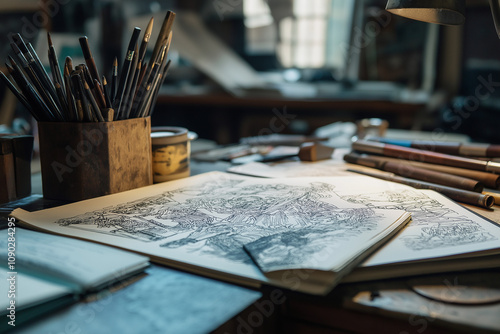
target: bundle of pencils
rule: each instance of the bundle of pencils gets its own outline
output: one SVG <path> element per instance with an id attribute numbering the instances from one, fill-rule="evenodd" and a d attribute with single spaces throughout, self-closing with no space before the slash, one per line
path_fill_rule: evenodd
<path id="1" fill-rule="evenodd" d="M 164 81 L 170 66 L 167 57 L 172 38 L 172 28 L 176 13 L 169 11 L 165 17 L 151 57 L 147 63 L 145 59 L 146 52 L 153 28 L 153 17 L 149 23 L 138 48 L 141 28 L 134 28 L 119 75 L 117 57 L 114 61 L 111 76 L 111 88 L 105 76 L 100 76 L 89 46 L 87 36 L 79 39 L 85 63 L 74 66 L 71 57 L 66 57 L 62 71 L 58 59 L 50 34 L 46 34 L 49 47 L 48 53 L 52 78 L 46 71 L 32 45 L 26 44 L 20 34 L 14 35 L 11 45 L 13 56 L 9 56 L 6 65 L 10 78 L 0 71 L 0 77 L 37 121 L 82 122 L 101 122 L 151 116 L 160 88 Z"/>
<path id="2" fill-rule="evenodd" d="M 353 150 L 358 153 L 351 153 L 345 156 L 344 160 L 348 162 L 378 169 L 398 175 L 394 176 L 357 170 L 355 172 L 396 182 L 410 185 L 417 188 L 432 189 L 442 193 L 455 200 L 488 208 L 495 203 L 500 204 L 499 197 L 495 193 L 483 191 L 484 187 L 500 189 L 500 164 L 492 161 L 486 161 L 452 154 L 448 154 L 380 142 L 363 140 L 353 143 Z M 454 145 L 446 144 L 447 150 Z"/>

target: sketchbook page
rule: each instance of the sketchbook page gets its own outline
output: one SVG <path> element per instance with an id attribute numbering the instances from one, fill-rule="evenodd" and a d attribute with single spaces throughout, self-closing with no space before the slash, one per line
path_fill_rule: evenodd
<path id="1" fill-rule="evenodd" d="M 369 249 L 381 242 L 408 222 L 410 218 L 409 214 L 401 210 L 369 210 L 362 208 L 356 209 L 345 209 L 343 216 L 331 216 L 329 212 L 322 212 L 324 216 L 315 224 L 306 228 L 294 228 L 284 232 L 264 237 L 244 245 L 245 249 L 262 271 L 266 273 L 274 271 L 298 269 L 306 269 L 338 272 L 354 260 L 362 256 L 366 257 Z"/>
<path id="2" fill-rule="evenodd" d="M 61 234 L 107 244 L 149 255 L 152 260 L 196 273 L 243 284 L 255 286 L 268 281 L 243 249 L 243 245 L 262 237 L 286 231 L 292 228 L 309 228 L 324 219 L 324 213 L 328 212 L 326 219 L 333 220 L 337 217 L 344 217 L 346 212 L 353 207 L 364 208 L 360 205 L 353 205 L 341 199 L 335 191 L 337 179 L 322 178 L 284 179 L 261 179 L 217 172 L 213 172 L 192 177 L 149 186 L 51 209 L 31 213 L 17 209 L 12 215 L 32 227 Z M 367 214 L 376 214 L 368 209 Z"/>
<path id="3" fill-rule="evenodd" d="M 340 196 L 351 203 L 364 205 L 376 209 L 385 209 L 396 208 L 411 212 L 413 221 L 403 233 L 368 259 L 363 265 L 367 267 L 393 263 L 421 261 L 454 256 L 479 256 L 486 252 L 500 253 L 500 229 L 484 219 L 478 216 L 444 196 L 430 190 L 418 190 L 408 186 L 364 176 L 353 176 L 351 172 L 344 171 L 352 165 L 334 159 L 315 163 L 293 162 L 273 165 L 259 164 L 250 164 L 233 168 L 230 170 L 265 177 L 277 177 L 281 175 L 287 177 L 293 177 L 299 175 L 344 175 L 350 177 L 337 183 Z M 363 166 L 356 166 L 357 169 L 363 169 Z M 332 164 L 332 168 L 327 167 Z"/>
<path id="4" fill-rule="evenodd" d="M 8 314 L 11 310 L 7 310 L 12 300 L 16 311 L 26 309 L 46 302 L 52 300 L 66 296 L 71 295 L 75 292 L 70 287 L 43 280 L 19 271 L 12 272 L 0 266 L 0 291 L 1 295 L 0 302 L 1 315 Z M 10 285 L 12 277 L 15 285 Z"/>
<path id="5" fill-rule="evenodd" d="M 500 228 L 493 223 L 471 212 L 460 205 L 432 190 L 419 190 L 408 186 L 364 176 L 344 177 L 336 183 L 338 192 L 343 199 L 350 203 L 361 205 L 375 209 L 400 209 L 412 213 L 412 222 L 400 234 L 381 249 L 373 254 L 363 265 L 367 267 L 386 264 L 428 260 L 435 260 L 452 257 L 468 257 L 487 254 L 500 254 Z"/>
<path id="6" fill-rule="evenodd" d="M 125 276 L 145 268 L 148 264 L 148 258 L 143 256 L 109 247 L 88 242 L 17 228 L 15 228 L 15 268 L 36 275 L 62 281 L 86 289 L 97 287 L 108 282 L 116 281 Z M 0 257 L 7 258 L 7 230 L 1 230 L 0 235 Z"/>

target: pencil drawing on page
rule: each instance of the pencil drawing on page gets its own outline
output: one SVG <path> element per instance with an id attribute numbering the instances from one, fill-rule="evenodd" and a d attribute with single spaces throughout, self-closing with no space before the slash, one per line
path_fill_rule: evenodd
<path id="1" fill-rule="evenodd" d="M 292 268 L 314 268 L 321 264 L 327 258 L 333 258 L 338 254 L 345 250 L 345 246 L 360 236 L 360 229 L 353 226 L 362 226 L 367 231 L 373 230 L 376 224 L 374 216 L 363 217 L 363 215 L 357 215 L 343 221 L 340 225 L 333 229 L 328 226 L 315 225 L 306 229 L 283 231 L 283 232 L 264 237 L 244 245 L 245 250 L 251 255 L 262 271 L 267 272 Z"/>
<path id="2" fill-rule="evenodd" d="M 379 228 L 376 212 L 370 208 L 341 208 L 324 199 L 335 197 L 335 201 L 341 201 L 335 193 L 332 185 L 321 182 L 310 182 L 297 185 L 282 183 L 256 183 L 244 184 L 242 180 L 226 179 L 223 183 L 210 181 L 194 186 L 188 186 L 150 197 L 118 205 L 57 221 L 58 225 L 89 230 L 147 242 L 158 242 L 159 247 L 167 249 L 182 249 L 188 252 L 218 256 L 238 262 L 247 263 L 251 260 L 243 249 L 243 245 L 264 237 L 282 235 L 291 246 L 300 248 L 301 244 L 306 241 L 312 245 L 307 250 L 307 254 L 321 250 L 327 235 L 330 241 L 345 239 Z"/>
<path id="3" fill-rule="evenodd" d="M 498 240 L 498 238 L 494 236 L 483 228 L 480 224 L 464 216 L 459 215 L 452 209 L 433 199 L 420 192 L 409 190 L 399 191 L 391 190 L 387 190 L 383 192 L 352 195 L 340 197 L 349 202 L 358 204 L 362 204 L 375 209 L 401 209 L 412 213 L 413 222 L 412 227 L 416 232 L 400 237 L 405 246 L 415 251 L 435 249 L 437 248 L 463 245 Z"/>

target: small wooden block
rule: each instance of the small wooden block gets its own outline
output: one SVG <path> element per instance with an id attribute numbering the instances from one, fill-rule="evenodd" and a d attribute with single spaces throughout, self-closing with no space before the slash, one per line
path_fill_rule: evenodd
<path id="1" fill-rule="evenodd" d="M 312 162 L 331 158 L 334 148 L 327 146 L 321 144 L 317 142 L 308 142 L 301 145 L 298 155 L 301 161 L 310 161 Z"/>

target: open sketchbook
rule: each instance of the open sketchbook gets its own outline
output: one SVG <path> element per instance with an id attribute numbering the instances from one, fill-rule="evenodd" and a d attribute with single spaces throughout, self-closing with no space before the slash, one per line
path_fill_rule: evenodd
<path id="1" fill-rule="evenodd" d="M 30 227 L 65 235 L 91 240 L 147 254 L 154 261 L 196 273 L 236 283 L 252 286 L 268 284 L 315 294 L 325 294 L 352 268 L 410 221 L 410 215 L 402 210 L 376 210 L 347 202 L 338 196 L 334 179 L 317 179 L 313 178 L 270 180 L 213 172 L 175 181 L 164 183 L 32 213 L 17 209 L 11 214 Z M 278 273 L 264 274 L 244 249 L 244 244 L 262 269 L 262 261 L 271 258 L 283 259 Z M 276 245 L 272 238 L 280 239 L 280 243 Z M 290 253 L 293 257 L 284 255 Z"/>
<path id="2" fill-rule="evenodd" d="M 124 246 L 131 249 L 146 248 L 148 253 L 158 257 L 168 255 L 171 263 L 183 262 L 198 264 L 192 268 L 205 267 L 201 272 L 206 273 L 209 268 L 222 268 L 226 276 L 233 274 L 235 279 L 243 277 L 265 282 L 265 278 L 240 251 L 241 244 L 248 244 L 264 236 L 270 226 L 279 225 L 281 211 L 272 212 L 272 207 L 267 204 L 266 219 L 260 220 L 251 210 L 255 197 L 265 196 L 267 188 L 275 188 L 275 197 L 266 197 L 277 204 L 284 203 L 293 195 L 297 203 L 310 199 L 309 206 L 316 201 L 320 203 L 327 201 L 341 208 L 395 209 L 410 212 L 413 220 L 404 230 L 345 277 L 348 281 L 373 279 L 500 266 L 500 230 L 499 226 L 479 216 L 432 190 L 420 190 L 407 186 L 364 176 L 272 179 L 241 178 L 237 175 L 212 173 L 162 185 L 143 188 L 137 191 L 124 193 L 57 209 L 29 213 L 19 210 L 14 211 L 15 216 L 38 228 Z M 229 217 L 236 227 L 225 229 L 218 224 L 212 228 L 213 224 Z M 260 232 L 247 238 L 245 229 L 256 225 Z M 191 192 L 191 185 L 196 189 L 202 179 L 206 181 L 206 188 Z M 309 219 L 318 209 L 302 213 Z M 297 210 L 291 202 L 285 205 L 293 211 Z M 150 214 L 142 215 L 136 214 L 145 210 Z M 298 224 L 288 224 L 285 231 Z M 155 202 L 171 203 L 155 206 Z M 131 199 L 139 194 L 143 199 Z M 155 217 L 162 217 L 160 225 Z"/>
<path id="3" fill-rule="evenodd" d="M 76 301 L 81 294 L 98 291 L 106 286 L 141 272 L 149 265 L 149 259 L 143 256 L 98 244 L 17 228 L 0 231 L 0 258 L 5 259 L 5 263 L 0 266 L 0 290 L 2 294 L 0 301 L 0 316 L 5 319 L 11 319 L 3 322 L 0 328 L 13 328 L 6 322 L 14 320 L 13 324 L 18 325 L 31 319 L 41 314 Z M 13 319 L 8 318 L 9 314 L 15 314 Z M 7 241 L 13 237 L 15 241 Z M 11 257 L 13 249 L 15 257 Z"/>

